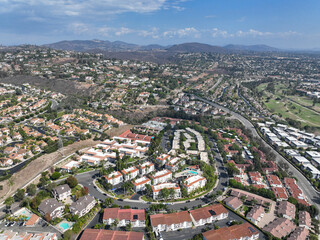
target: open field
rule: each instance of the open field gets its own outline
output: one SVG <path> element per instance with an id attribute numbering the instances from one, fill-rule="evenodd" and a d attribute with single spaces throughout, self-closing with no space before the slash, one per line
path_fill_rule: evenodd
<path id="1" fill-rule="evenodd" d="M 265 104 L 270 111 L 280 115 L 284 118 L 292 118 L 290 119 L 301 121 L 302 125 L 307 125 L 320 127 L 320 114 L 315 113 L 315 112 L 301 106 L 295 103 L 284 100 L 283 99 L 279 100 L 274 99 L 270 99 L 267 103 L 266 101 Z"/>
<path id="2" fill-rule="evenodd" d="M 317 112 L 319 112 L 320 114 L 320 103 L 316 103 L 313 107 L 313 100 L 309 98 L 306 96 L 290 95 L 289 94 L 288 98 L 291 99 L 296 102 L 300 104 L 301 105 L 308 107 L 309 107 Z"/>
<path id="3" fill-rule="evenodd" d="M 289 118 L 301 122 L 302 126 L 309 126 L 320 127 L 320 104 L 313 105 L 312 99 L 305 96 L 291 95 L 287 96 L 283 94 L 283 90 L 285 90 L 289 87 L 282 83 L 275 83 L 274 90 L 274 94 L 266 90 L 268 82 L 258 85 L 257 90 L 259 91 L 263 91 L 263 95 L 262 99 L 265 105 L 268 109 L 270 111 L 281 116 L 283 118 Z"/>

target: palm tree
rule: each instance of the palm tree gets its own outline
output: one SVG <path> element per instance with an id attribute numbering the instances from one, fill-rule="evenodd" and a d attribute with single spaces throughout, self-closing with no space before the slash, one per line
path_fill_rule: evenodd
<path id="1" fill-rule="evenodd" d="M 105 206 L 109 206 L 108 207 L 112 205 L 113 203 L 113 199 L 111 198 L 106 198 L 104 204 L 105 202 Z"/>
<path id="2" fill-rule="evenodd" d="M 116 228 L 119 223 L 119 220 L 116 218 L 113 222 L 110 227 L 113 229 Z"/>

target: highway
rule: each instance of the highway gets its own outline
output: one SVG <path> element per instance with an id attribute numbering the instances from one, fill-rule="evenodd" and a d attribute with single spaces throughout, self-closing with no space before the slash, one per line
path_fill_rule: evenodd
<path id="1" fill-rule="evenodd" d="M 260 136 L 251 122 L 241 115 L 237 113 L 232 111 L 227 108 L 208 100 L 197 96 L 193 96 L 197 99 L 217 108 L 219 108 L 226 112 L 231 114 L 232 116 L 236 118 L 249 130 L 250 130 L 253 136 L 261 139 L 269 151 L 273 153 L 276 157 L 276 159 L 275 159 L 277 163 L 281 161 L 288 162 L 289 168 L 289 169 L 298 180 L 297 183 L 304 192 L 310 203 L 315 205 L 319 210 L 320 208 L 320 193 L 314 189 L 310 182 L 309 182 L 303 174 L 299 171 L 288 161 L 283 157 L 276 151 L 266 142 Z"/>

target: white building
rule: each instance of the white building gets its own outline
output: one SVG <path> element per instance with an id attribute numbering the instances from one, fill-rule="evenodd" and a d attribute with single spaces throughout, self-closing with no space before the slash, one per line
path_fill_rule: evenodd
<path id="1" fill-rule="evenodd" d="M 132 179 L 133 179 L 138 176 L 139 171 L 135 166 L 131 166 L 133 167 L 130 167 L 126 169 L 124 169 L 121 171 L 124 176 L 124 180 L 127 181 L 131 180 Z"/>
<path id="2" fill-rule="evenodd" d="M 53 194 L 56 199 L 61 201 L 66 199 L 67 197 L 71 196 L 71 189 L 68 184 L 62 184 L 64 185 L 57 186 L 57 187 L 53 189 Z"/>
<path id="3" fill-rule="evenodd" d="M 161 196 L 159 196 L 161 190 L 164 189 L 174 189 L 174 198 L 180 198 L 181 196 L 181 191 L 179 185 L 175 183 L 163 183 L 156 185 L 152 186 L 153 195 L 153 199 L 161 199 Z"/>
<path id="4" fill-rule="evenodd" d="M 117 218 L 119 222 L 117 226 L 119 227 L 123 227 L 130 223 L 131 223 L 132 227 L 144 227 L 146 226 L 145 221 L 145 210 L 143 209 L 127 209 L 111 208 L 107 208 L 104 210 L 103 219 L 103 223 L 109 225 L 111 225 Z"/>
<path id="5" fill-rule="evenodd" d="M 116 185 L 122 182 L 123 181 L 123 177 L 121 173 L 119 171 L 115 171 L 111 173 L 107 176 L 104 176 L 108 184 L 109 183 L 113 185 Z"/>
<path id="6" fill-rule="evenodd" d="M 193 223 L 196 227 L 198 226 L 202 226 L 206 224 L 210 224 L 216 221 L 226 219 L 228 216 L 228 212 L 226 208 L 221 204 L 213 204 L 215 205 L 210 205 L 206 207 L 200 208 L 193 210 L 190 211 L 190 213 Z"/>
<path id="7" fill-rule="evenodd" d="M 207 179 L 199 175 L 194 175 L 189 177 L 184 180 L 184 186 L 189 194 L 199 188 L 203 188 L 206 185 Z"/>
<path id="8" fill-rule="evenodd" d="M 139 165 L 140 175 L 145 175 L 150 173 L 154 171 L 155 167 L 154 169 L 154 164 L 148 161 L 146 162 L 144 162 L 140 167 Z"/>
<path id="9" fill-rule="evenodd" d="M 144 176 L 142 177 L 137 179 L 133 181 L 132 182 L 133 186 L 134 184 L 134 188 L 135 192 L 144 191 L 146 189 L 146 185 L 148 184 L 151 185 L 151 180 L 148 178 Z"/>
<path id="10" fill-rule="evenodd" d="M 186 162 L 178 157 L 176 157 L 171 159 L 165 164 L 165 168 L 168 169 L 173 172 L 177 171 L 179 168 L 179 166 L 183 166 L 185 163 Z"/>
<path id="11" fill-rule="evenodd" d="M 80 197 L 77 201 L 72 203 L 69 208 L 72 215 L 78 215 L 79 217 L 79 218 L 83 216 L 89 212 L 96 204 L 97 203 L 94 197 L 93 197 L 89 195 L 85 195 L 85 196 Z"/>
<path id="12" fill-rule="evenodd" d="M 152 181 L 153 179 L 153 184 L 155 185 L 157 184 L 166 182 L 172 179 L 172 172 L 167 169 L 164 169 L 164 170 L 157 172 L 153 175 L 151 177 Z"/>
<path id="13" fill-rule="evenodd" d="M 308 165 L 306 165 L 305 168 L 306 170 L 312 173 L 313 178 L 318 179 L 320 176 L 320 172 L 317 168 L 310 164 Z"/>
<path id="14" fill-rule="evenodd" d="M 188 211 L 183 211 L 181 212 L 174 213 L 168 214 L 159 214 L 151 215 L 150 218 L 152 227 L 154 232 L 169 231 L 175 231 L 180 229 L 191 228 L 192 228 L 192 220 Z"/>
<path id="15" fill-rule="evenodd" d="M 156 159 L 157 164 L 159 164 L 161 166 L 165 165 L 171 158 L 171 156 L 167 154 L 163 154 L 158 157 Z"/>
<path id="16" fill-rule="evenodd" d="M 300 156 L 294 156 L 293 158 L 293 162 L 296 164 L 305 166 L 311 163 L 310 162 L 310 161 L 304 157 Z"/>

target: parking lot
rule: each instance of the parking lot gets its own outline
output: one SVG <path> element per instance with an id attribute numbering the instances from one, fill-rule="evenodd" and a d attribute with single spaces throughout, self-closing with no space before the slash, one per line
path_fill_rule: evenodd
<path id="1" fill-rule="evenodd" d="M 0 229 L 3 230 L 10 230 L 14 232 L 21 232 L 36 233 L 47 232 L 56 233 L 58 237 L 61 237 L 61 233 L 55 228 L 50 225 L 45 221 L 42 219 L 41 219 L 35 224 L 36 225 L 31 227 L 29 226 L 27 227 L 21 224 L 24 222 L 14 222 L 14 225 L 8 224 L 9 222 L 10 221 L 2 220 L 0 224 Z"/>

